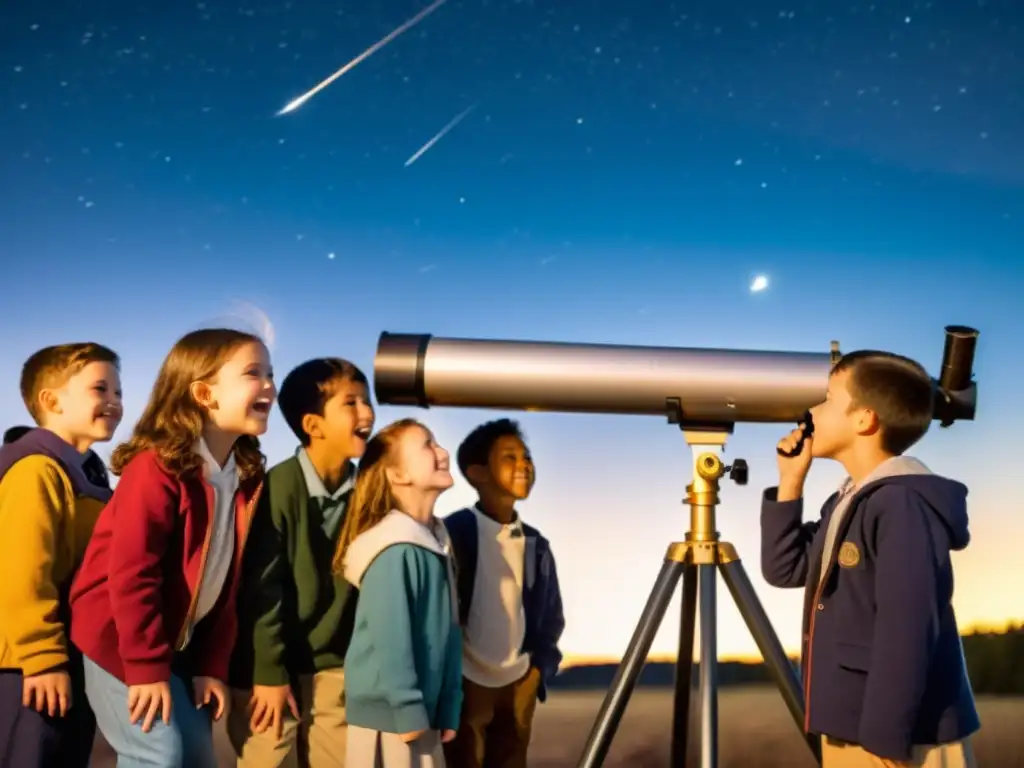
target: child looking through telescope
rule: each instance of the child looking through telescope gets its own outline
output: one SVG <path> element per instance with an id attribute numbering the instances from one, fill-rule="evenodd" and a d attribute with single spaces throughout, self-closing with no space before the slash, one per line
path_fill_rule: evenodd
<path id="1" fill-rule="evenodd" d="M 821 735 L 823 768 L 855 768 L 859 766 L 975 766 L 969 736 L 981 727 L 962 654 L 959 632 L 952 604 L 953 576 L 950 552 L 965 549 L 969 540 L 965 485 L 934 474 L 921 462 L 904 454 L 925 435 L 933 417 L 934 393 L 932 380 L 918 363 L 891 353 L 863 351 L 844 355 L 832 369 L 825 401 L 811 409 L 813 436 L 803 423 L 778 443 L 779 486 L 765 490 L 762 508 L 762 572 L 769 585 L 805 589 L 802 660 L 807 732 Z M 824 504 L 819 521 L 802 522 L 804 483 L 814 457 L 840 461 L 849 477 Z"/>

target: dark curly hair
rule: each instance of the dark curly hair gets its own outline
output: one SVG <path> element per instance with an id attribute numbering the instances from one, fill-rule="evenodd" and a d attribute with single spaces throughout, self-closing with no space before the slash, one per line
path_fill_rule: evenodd
<path id="1" fill-rule="evenodd" d="M 456 455 L 457 464 L 461 473 L 465 476 L 469 467 L 476 465 L 487 466 L 491 451 L 496 442 L 502 437 L 513 436 L 518 438 L 525 443 L 525 437 L 518 422 L 507 418 L 503 418 L 484 423 L 474 428 L 458 447 Z"/>

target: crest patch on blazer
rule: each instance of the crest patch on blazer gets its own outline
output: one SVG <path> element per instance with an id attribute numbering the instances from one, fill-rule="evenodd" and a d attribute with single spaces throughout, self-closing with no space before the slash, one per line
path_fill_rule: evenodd
<path id="1" fill-rule="evenodd" d="M 852 568 L 858 565 L 861 558 L 861 554 L 856 544 L 850 541 L 844 541 L 840 548 L 838 555 L 838 562 L 841 567 Z"/>

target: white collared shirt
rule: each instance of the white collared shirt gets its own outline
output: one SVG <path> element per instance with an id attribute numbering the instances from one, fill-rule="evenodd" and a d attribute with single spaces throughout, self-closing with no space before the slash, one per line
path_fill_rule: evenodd
<path id="1" fill-rule="evenodd" d="M 297 450 L 296 455 L 309 497 L 319 503 L 322 516 L 322 529 L 333 542 L 340 531 L 341 524 L 355 481 L 355 468 L 351 461 L 346 462 L 346 472 L 341 484 L 333 494 L 328 492 L 305 448 L 300 446 Z"/>
<path id="2" fill-rule="evenodd" d="M 204 476 L 213 488 L 215 502 L 211 520 L 212 530 L 193 620 L 193 626 L 211 612 L 224 587 L 234 559 L 235 539 L 235 499 L 239 481 L 236 463 L 232 452 L 223 468 L 218 464 L 210 452 L 204 440 L 200 439 L 195 450 L 204 461 Z"/>

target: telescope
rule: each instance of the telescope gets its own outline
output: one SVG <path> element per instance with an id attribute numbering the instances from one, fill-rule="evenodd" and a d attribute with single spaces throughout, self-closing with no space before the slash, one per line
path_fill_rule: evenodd
<path id="1" fill-rule="evenodd" d="M 824 400 L 829 373 L 841 355 L 838 342 L 833 341 L 829 352 L 820 353 L 660 347 L 447 338 L 385 332 L 380 335 L 374 366 L 374 385 L 377 402 L 390 405 L 465 407 L 510 410 L 668 416 L 674 423 L 731 425 L 741 422 L 797 422 L 810 407 Z M 976 406 L 976 386 L 971 377 L 978 331 L 962 326 L 947 326 L 941 377 L 936 381 L 935 416 L 945 427 L 957 420 L 973 420 Z"/>
<path id="2" fill-rule="evenodd" d="M 720 573 L 789 711 L 816 760 L 820 761 L 820 740 L 805 731 L 803 688 L 797 671 L 784 652 L 734 546 L 720 539 L 715 520 L 720 478 L 727 476 L 741 486 L 747 482 L 747 464 L 739 458 L 726 467 L 720 456 L 736 423 L 801 422 L 811 407 L 825 400 L 829 374 L 842 355 L 835 340 L 828 352 L 756 351 L 467 339 L 385 333 L 380 335 L 374 366 L 374 387 L 378 403 L 428 408 L 437 406 L 534 411 L 663 416 L 681 429 L 694 457 L 685 502 L 690 507 L 690 528 L 682 541 L 671 543 L 631 639 L 595 721 L 578 764 L 579 768 L 599 768 L 603 763 L 674 591 L 683 583 L 674 691 L 670 764 L 674 768 L 686 767 L 694 636 L 699 607 L 701 641 L 698 688 L 701 768 L 718 767 L 717 577 Z M 978 394 L 972 371 L 979 331 L 965 326 L 947 326 L 940 375 L 934 380 L 934 418 L 945 428 L 957 421 L 974 419 Z"/>

